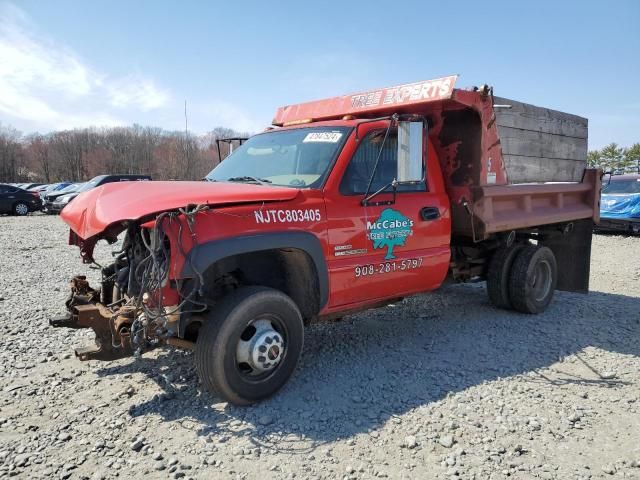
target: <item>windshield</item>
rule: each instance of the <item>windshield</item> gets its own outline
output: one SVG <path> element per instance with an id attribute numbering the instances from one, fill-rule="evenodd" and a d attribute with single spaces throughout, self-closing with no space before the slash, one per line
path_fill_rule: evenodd
<path id="1" fill-rule="evenodd" d="M 253 136 L 210 172 L 205 178 L 210 181 L 231 181 L 265 183 L 282 186 L 318 188 L 327 176 L 330 167 L 348 136 L 349 127 L 317 127 L 289 130 L 273 131 Z"/>
<path id="2" fill-rule="evenodd" d="M 602 191 L 606 194 L 633 194 L 640 193 L 640 178 L 636 179 L 622 180 L 614 180 L 609 183 L 604 183 Z"/>

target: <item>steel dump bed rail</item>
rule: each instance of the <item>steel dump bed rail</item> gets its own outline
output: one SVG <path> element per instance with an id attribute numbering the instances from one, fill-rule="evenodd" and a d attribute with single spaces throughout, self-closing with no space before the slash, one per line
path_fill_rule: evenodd
<path id="1" fill-rule="evenodd" d="M 473 225 L 474 231 L 470 232 L 476 239 L 486 238 L 488 234 L 518 229 L 591 218 L 596 223 L 599 219 L 599 207 L 600 175 L 599 170 L 587 169 L 581 183 L 520 184 L 516 185 L 474 187 L 472 191 L 474 196 L 472 210 L 469 214 L 473 216 L 473 222 L 463 222 L 470 226 Z"/>

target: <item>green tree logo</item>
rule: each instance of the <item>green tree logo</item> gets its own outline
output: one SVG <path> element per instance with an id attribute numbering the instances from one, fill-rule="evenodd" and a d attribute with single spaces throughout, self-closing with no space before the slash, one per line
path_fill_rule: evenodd
<path id="1" fill-rule="evenodd" d="M 367 222 L 368 239 L 372 240 L 374 249 L 388 248 L 384 260 L 390 260 L 396 258 L 393 252 L 394 247 L 405 245 L 406 238 L 412 234 L 413 221 L 409 219 L 399 212 L 389 208 L 383 210 L 379 218 L 374 222 Z"/>

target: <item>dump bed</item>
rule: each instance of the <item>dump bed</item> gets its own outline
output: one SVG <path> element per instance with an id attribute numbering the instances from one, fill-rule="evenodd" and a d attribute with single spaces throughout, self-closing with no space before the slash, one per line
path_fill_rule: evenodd
<path id="1" fill-rule="evenodd" d="M 455 176 L 456 169 L 451 170 L 451 162 L 444 162 L 443 168 L 450 173 L 447 182 L 452 198 L 453 236 L 471 237 L 475 241 L 485 239 L 496 233 L 545 225 L 589 219 L 599 221 L 600 171 L 587 169 L 588 131 L 588 119 L 578 116 L 480 92 L 479 100 L 456 112 L 458 116 L 473 117 L 472 111 L 481 113 L 479 121 L 482 125 L 480 152 L 467 149 L 464 159 L 458 155 L 454 163 L 458 166 L 467 164 L 473 175 L 466 177 L 466 186 Z M 469 134 L 468 119 L 447 127 L 447 114 L 442 114 L 444 128 Z M 468 135 L 460 141 L 456 154 L 468 139 Z M 447 155 L 442 139 L 438 138 L 442 152 Z M 466 93 L 460 97 L 468 98 Z"/>
<path id="2" fill-rule="evenodd" d="M 588 119 L 578 116 L 509 99 L 481 94 L 474 110 L 479 111 L 483 126 L 480 159 L 478 164 L 486 166 L 486 172 L 471 178 L 467 189 L 455 184 L 455 178 L 449 177 L 448 185 L 452 192 L 453 235 L 471 237 L 476 241 L 487 238 L 493 234 L 513 230 L 585 219 L 599 220 L 600 176 L 599 171 L 587 169 Z M 463 164 L 471 157 L 457 159 Z M 491 100 L 491 114 L 487 112 Z M 461 122 L 459 130 L 466 130 Z"/>

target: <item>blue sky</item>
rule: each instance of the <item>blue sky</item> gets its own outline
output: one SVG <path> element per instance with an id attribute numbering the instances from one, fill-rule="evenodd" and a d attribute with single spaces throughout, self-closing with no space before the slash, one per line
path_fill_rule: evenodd
<path id="1" fill-rule="evenodd" d="M 0 123 L 12 125 L 26 133 L 92 125 L 125 125 L 135 123 L 173 129 L 184 129 L 184 100 L 188 103 L 190 130 L 201 134 L 219 125 L 256 132 L 270 123 L 276 106 L 457 73 L 459 87 L 490 83 L 498 95 L 589 117 L 591 149 L 615 141 L 625 146 L 640 141 L 640 1 L 580 1 L 334 2 L 259 2 L 75 0 L 0 2 Z"/>

